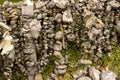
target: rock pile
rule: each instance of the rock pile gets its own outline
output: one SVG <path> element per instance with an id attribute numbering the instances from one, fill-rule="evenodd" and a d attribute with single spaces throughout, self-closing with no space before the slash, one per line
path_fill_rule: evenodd
<path id="1" fill-rule="evenodd" d="M 75 72 L 77 73 L 73 74 L 72 73 L 73 80 L 116 80 L 117 76 L 117 75 L 106 68 L 107 69 L 101 70 L 100 70 L 94 67 L 89 67 L 88 70 L 79 70 Z"/>
<path id="2" fill-rule="evenodd" d="M 1 5 L 0 6 L 0 27 L 0 36 L 1 36 L 7 31 L 13 39 L 14 41 L 14 45 L 13 43 L 15 53 L 15 57 L 13 57 L 13 61 L 10 63 L 12 64 L 14 60 L 14 65 L 16 65 L 20 68 L 21 72 L 28 75 L 28 79 L 30 80 L 34 80 L 35 75 L 39 72 L 43 72 L 44 70 L 45 64 L 46 66 L 49 61 L 49 57 L 52 55 L 56 56 L 55 65 L 55 67 L 53 71 L 53 74 L 57 75 L 57 76 L 65 73 L 67 69 L 68 65 L 68 60 L 62 56 L 62 50 L 68 51 L 68 46 L 72 43 L 70 42 L 74 42 L 78 45 L 76 46 L 81 50 L 80 59 L 79 61 L 78 59 L 78 64 L 92 64 L 92 61 L 95 61 L 102 57 L 103 53 L 110 55 L 112 50 L 111 46 L 115 41 L 115 43 L 120 41 L 119 36 L 120 38 L 119 32 L 120 34 L 120 18 L 119 20 L 120 14 L 120 9 L 119 11 L 120 5 L 120 1 L 116 0 L 108 0 L 110 1 L 104 0 L 43 0 L 39 0 L 36 2 L 32 2 L 29 0 L 24 0 L 26 1 L 14 3 L 6 1 Z M 88 70 L 90 77 L 93 78 L 94 73 L 93 73 L 95 70 L 95 75 L 103 73 L 93 68 L 90 68 L 92 69 Z M 83 80 L 84 78 L 90 80 L 92 80 L 90 78 L 85 75 L 85 76 L 79 78 L 78 80 Z M 89 55 L 91 55 L 92 60 L 91 62 L 89 59 Z M 95 78 L 100 77 L 95 76 L 93 80 L 99 80 Z M 1 50 L 3 53 L 3 46 Z M 0 37 L 1 41 L 3 37 Z M 104 74 L 106 75 L 108 74 L 103 72 Z M 92 73 L 90 70 L 93 70 Z M 2 52 L 1 55 L 2 57 Z"/>

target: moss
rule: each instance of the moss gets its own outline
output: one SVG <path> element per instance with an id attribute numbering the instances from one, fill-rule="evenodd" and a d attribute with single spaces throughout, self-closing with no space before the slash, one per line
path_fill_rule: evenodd
<path id="1" fill-rule="evenodd" d="M 43 78 L 45 78 L 51 75 L 50 74 L 52 71 L 53 73 L 54 64 L 55 58 L 56 57 L 52 55 L 49 59 L 49 61 L 47 65 L 46 65 L 42 74 L 43 76 Z"/>

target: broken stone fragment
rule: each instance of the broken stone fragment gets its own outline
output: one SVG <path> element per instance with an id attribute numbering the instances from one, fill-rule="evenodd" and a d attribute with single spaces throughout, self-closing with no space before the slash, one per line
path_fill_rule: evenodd
<path id="1" fill-rule="evenodd" d="M 75 72 L 76 73 L 72 75 L 74 80 L 75 80 L 82 76 L 87 72 L 82 70 L 78 70 Z"/>
<path id="2" fill-rule="evenodd" d="M 59 31 L 55 34 L 55 39 L 59 40 L 62 39 L 62 33 L 63 32 Z"/>
<path id="3" fill-rule="evenodd" d="M 69 9 L 63 12 L 63 22 L 69 23 L 73 22 L 73 18 L 71 12 L 71 10 Z"/>
<path id="4" fill-rule="evenodd" d="M 24 15 L 33 16 L 34 12 L 34 6 L 33 2 L 32 2 L 29 0 L 25 0 L 22 6 L 22 15 Z"/>
<path id="5" fill-rule="evenodd" d="M 107 67 L 106 70 L 102 70 L 101 75 L 101 80 L 116 80 L 117 76 L 114 72 L 109 71 Z"/>
<path id="6" fill-rule="evenodd" d="M 58 70 L 58 74 L 62 75 L 63 74 L 66 72 L 66 69 L 62 69 L 64 70 Z"/>
<path id="7" fill-rule="evenodd" d="M 35 3 L 35 7 L 38 9 L 43 7 L 47 4 L 49 0 L 47 1 L 43 1 L 39 0 Z"/>
<path id="8" fill-rule="evenodd" d="M 55 21 L 59 23 L 63 22 L 62 21 L 62 14 L 58 13 L 55 17 Z"/>
<path id="9" fill-rule="evenodd" d="M 80 59 L 79 62 L 79 64 L 85 64 L 89 65 L 92 64 L 92 61 L 83 59 Z"/>
<path id="10" fill-rule="evenodd" d="M 37 73 L 35 77 L 35 80 L 43 80 L 42 75 L 39 73 Z"/>
<path id="11" fill-rule="evenodd" d="M 57 7 L 61 9 L 63 9 L 67 7 L 68 4 L 69 6 L 69 1 L 67 0 L 53 0 Z"/>
<path id="12" fill-rule="evenodd" d="M 90 67 L 89 69 L 89 73 L 90 77 L 94 80 L 100 80 L 100 71 L 96 69 L 94 68 L 96 67 Z"/>
<path id="13" fill-rule="evenodd" d="M 30 28 L 31 36 L 36 39 L 37 39 L 39 35 L 39 33 L 41 30 L 41 26 L 40 22 L 36 19 L 34 19 L 34 21 L 33 19 L 29 25 L 31 29 Z"/>
<path id="14" fill-rule="evenodd" d="M 67 37 L 68 41 L 74 41 L 75 39 L 75 35 L 73 34 L 68 34 Z"/>
<path id="15" fill-rule="evenodd" d="M 119 8 L 120 7 L 120 3 L 116 0 L 113 0 L 108 3 L 114 8 Z"/>
<path id="16" fill-rule="evenodd" d="M 80 78 L 76 80 L 93 80 L 91 78 L 87 77 L 80 77 Z"/>
<path id="17" fill-rule="evenodd" d="M 66 69 L 67 67 L 67 65 L 59 65 L 55 67 L 57 68 L 56 69 L 62 70 L 60 69 Z"/>
<path id="18" fill-rule="evenodd" d="M 42 19 L 43 17 L 44 16 L 40 13 L 39 15 L 38 13 L 37 19 Z"/>
<path id="19" fill-rule="evenodd" d="M 59 59 L 63 59 L 63 57 L 61 53 L 62 52 L 56 51 L 54 51 L 54 55 Z"/>
<path id="20" fill-rule="evenodd" d="M 63 50 L 62 49 L 62 44 L 63 43 L 59 42 L 55 44 L 54 45 L 54 50 L 59 51 Z"/>
<path id="21" fill-rule="evenodd" d="M 12 36 L 10 36 L 8 31 L 6 31 L 3 36 L 4 39 L 3 40 L 1 44 L 0 45 L 0 49 L 3 48 L 2 53 L 1 51 L 1 55 L 6 55 L 11 54 L 7 57 L 14 58 L 14 53 L 9 54 L 11 53 L 8 51 L 12 51 L 14 48 L 13 43 L 12 45 L 13 40 Z"/>
<path id="22" fill-rule="evenodd" d="M 11 28 L 4 23 L 2 22 L 0 22 L 0 26 L 4 28 L 9 31 L 11 31 Z"/>
<path id="23" fill-rule="evenodd" d="M 116 28 L 118 33 L 120 33 L 120 21 L 117 21 L 117 25 Z"/>

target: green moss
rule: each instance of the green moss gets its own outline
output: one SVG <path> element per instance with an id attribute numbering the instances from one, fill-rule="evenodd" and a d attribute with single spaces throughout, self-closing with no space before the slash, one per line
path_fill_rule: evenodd
<path id="1" fill-rule="evenodd" d="M 54 66 L 55 56 L 52 55 L 49 59 L 49 61 L 47 65 L 46 65 L 42 74 L 43 76 L 43 78 L 45 78 L 51 75 L 50 74 L 52 71 L 53 73 Z"/>

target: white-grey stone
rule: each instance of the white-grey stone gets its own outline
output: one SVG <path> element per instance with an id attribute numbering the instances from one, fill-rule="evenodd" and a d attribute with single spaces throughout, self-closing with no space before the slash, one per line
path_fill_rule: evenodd
<path id="1" fill-rule="evenodd" d="M 67 67 L 67 65 L 60 65 L 56 66 L 56 68 L 61 70 L 62 69 L 66 69 Z"/>
<path id="2" fill-rule="evenodd" d="M 68 34 L 67 37 L 68 41 L 74 41 L 75 39 L 75 35 L 73 34 Z"/>
<path id="3" fill-rule="evenodd" d="M 93 80 L 100 80 L 100 71 L 96 69 L 94 68 L 96 67 L 90 67 L 89 70 L 89 75 L 92 79 Z"/>
<path id="4" fill-rule="evenodd" d="M 58 70 L 58 74 L 64 74 L 66 71 L 66 69 L 62 69 L 64 70 Z"/>
<path id="5" fill-rule="evenodd" d="M 55 17 L 55 21 L 59 23 L 62 22 L 62 14 L 58 13 Z"/>
<path id="6" fill-rule="evenodd" d="M 83 59 L 80 59 L 79 62 L 79 64 L 88 64 L 88 65 L 92 64 L 92 61 Z"/>
<path id="7" fill-rule="evenodd" d="M 119 32 L 120 34 L 120 21 L 117 21 L 117 27 L 116 25 L 117 32 Z"/>
<path id="8" fill-rule="evenodd" d="M 33 16 L 34 12 L 34 6 L 33 2 L 29 1 L 31 0 L 26 0 L 22 6 L 22 15 L 26 15 Z M 27 5 L 24 5 L 25 4 Z"/>
<path id="9" fill-rule="evenodd" d="M 49 37 L 47 38 L 54 38 L 54 33 L 46 35 Z"/>
<path id="10" fill-rule="evenodd" d="M 37 19 L 42 19 L 43 17 L 41 13 L 39 15 L 38 13 Z"/>
<path id="11" fill-rule="evenodd" d="M 62 49 L 62 43 L 58 41 L 58 43 L 57 41 L 55 45 L 54 46 L 54 50 L 59 51 L 63 50 Z"/>
<path id="12" fill-rule="evenodd" d="M 69 23 L 73 22 L 73 18 L 71 12 L 71 10 L 69 9 L 63 12 L 63 22 Z"/>
<path id="13" fill-rule="evenodd" d="M 63 57 L 61 53 L 62 52 L 57 51 L 53 51 L 55 52 L 53 53 L 59 60 L 62 59 L 63 59 Z"/>
<path id="14" fill-rule="evenodd" d="M 30 24 L 29 23 L 31 30 L 30 29 L 31 33 L 31 34 L 33 38 L 37 39 L 39 35 L 39 33 L 41 30 L 41 26 L 40 22 L 36 19 L 32 20 Z"/>
<path id="15" fill-rule="evenodd" d="M 119 8 L 120 7 L 120 3 L 116 0 L 113 0 L 108 3 L 114 8 Z"/>
<path id="16" fill-rule="evenodd" d="M 61 9 L 63 9 L 67 7 L 68 4 L 69 6 L 69 1 L 67 0 L 53 0 L 57 7 Z"/>
<path id="17" fill-rule="evenodd" d="M 62 38 L 62 33 L 63 32 L 59 31 L 57 33 L 56 31 L 55 38 L 56 39 L 58 40 Z"/>
<path id="18" fill-rule="evenodd" d="M 116 74 L 108 70 L 103 70 L 101 73 L 101 80 L 116 80 L 117 76 Z"/>

